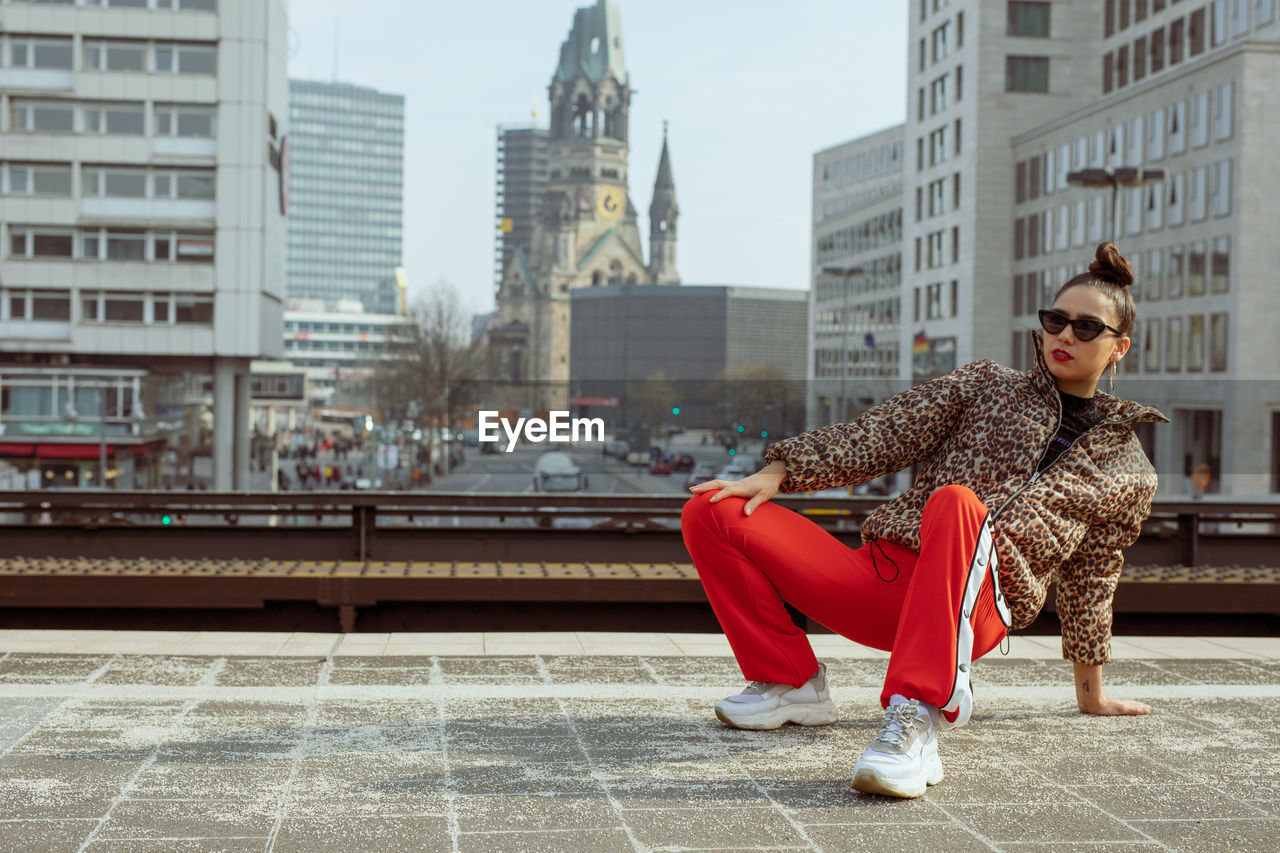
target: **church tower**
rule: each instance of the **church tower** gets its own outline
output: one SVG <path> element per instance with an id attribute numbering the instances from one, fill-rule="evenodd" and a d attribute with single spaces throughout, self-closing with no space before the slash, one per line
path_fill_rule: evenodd
<path id="1" fill-rule="evenodd" d="M 649 270 L 652 281 L 657 284 L 680 284 L 676 262 L 677 230 L 678 209 L 668 147 L 666 123 L 664 122 L 663 145 L 650 208 L 650 249 Z"/>
<path id="2" fill-rule="evenodd" d="M 653 241 L 654 258 L 646 264 L 635 208 L 628 192 L 630 80 L 624 57 L 619 12 L 612 0 L 598 0 L 592 5 L 577 9 L 548 87 L 551 110 L 546 142 L 547 172 L 527 248 L 517 248 L 504 269 L 497 295 L 497 315 L 488 332 L 495 363 L 491 367 L 495 381 L 533 382 L 521 407 L 536 409 L 567 409 L 571 292 L 578 288 L 631 284 L 679 284 L 675 263 L 675 194 L 665 141 L 651 216 L 661 233 Z"/>

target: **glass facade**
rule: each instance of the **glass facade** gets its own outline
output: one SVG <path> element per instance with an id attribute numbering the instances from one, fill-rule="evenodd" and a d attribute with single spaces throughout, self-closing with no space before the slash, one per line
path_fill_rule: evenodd
<path id="1" fill-rule="evenodd" d="M 346 84 L 290 80 L 289 168 L 290 188 L 287 221 L 287 295 L 291 298 L 359 299 L 368 311 L 387 311 L 388 283 L 402 262 L 404 97 Z"/>

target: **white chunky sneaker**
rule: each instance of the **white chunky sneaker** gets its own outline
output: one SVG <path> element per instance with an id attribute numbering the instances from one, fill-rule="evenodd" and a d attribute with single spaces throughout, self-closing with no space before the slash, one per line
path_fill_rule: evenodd
<path id="1" fill-rule="evenodd" d="M 932 706 L 894 694 L 879 733 L 854 765 L 853 788 L 860 791 L 904 798 L 914 798 L 924 794 L 927 787 L 942 782 L 944 773 L 937 749 L 938 712 Z"/>
<path id="2" fill-rule="evenodd" d="M 829 725 L 836 722 L 838 718 L 834 704 L 830 699 L 824 664 L 819 664 L 818 673 L 801 687 L 795 688 L 788 684 L 752 682 L 742 692 L 719 701 L 715 707 L 716 716 L 723 722 L 735 728 L 753 730 L 774 730 L 788 722 L 809 726 Z"/>

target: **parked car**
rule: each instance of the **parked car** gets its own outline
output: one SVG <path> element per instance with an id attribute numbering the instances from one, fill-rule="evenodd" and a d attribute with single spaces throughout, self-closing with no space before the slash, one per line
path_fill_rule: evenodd
<path id="1" fill-rule="evenodd" d="M 670 461 L 672 472 L 681 472 L 692 471 L 696 464 L 696 459 L 692 456 L 684 454 L 673 455 Z"/>
<path id="2" fill-rule="evenodd" d="M 686 479 L 685 483 L 686 488 L 700 483 L 709 481 L 716 478 L 716 468 L 714 464 L 709 462 L 697 463 Z"/>
<path id="3" fill-rule="evenodd" d="M 625 461 L 630 448 L 628 442 L 621 440 L 614 440 L 606 443 L 604 448 L 603 455 Z"/>
<path id="4" fill-rule="evenodd" d="M 715 479 L 728 480 L 740 480 L 750 475 L 745 467 L 735 463 L 730 463 L 716 473 Z"/>
<path id="5" fill-rule="evenodd" d="M 672 473 L 673 468 L 671 463 L 665 459 L 660 457 L 652 462 L 649 467 L 649 473 L 655 475 L 668 475 Z"/>

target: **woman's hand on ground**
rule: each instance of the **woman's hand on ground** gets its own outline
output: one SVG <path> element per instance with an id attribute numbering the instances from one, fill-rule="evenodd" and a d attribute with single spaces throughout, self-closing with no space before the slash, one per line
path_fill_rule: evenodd
<path id="1" fill-rule="evenodd" d="M 1082 713 L 1105 716 L 1134 715 L 1145 715 L 1151 712 L 1151 707 L 1143 703 L 1131 700 L 1115 699 L 1103 696 L 1095 703 L 1086 704 L 1082 703 L 1078 707 Z"/>
<path id="2" fill-rule="evenodd" d="M 694 485 L 689 490 L 696 494 L 718 490 L 709 500 L 713 503 L 729 496 L 748 498 L 744 510 L 745 514 L 750 515 L 756 507 L 772 498 L 777 492 L 786 475 L 785 462 L 773 461 L 760 471 L 741 480 L 735 481 L 726 481 L 717 479 Z"/>

